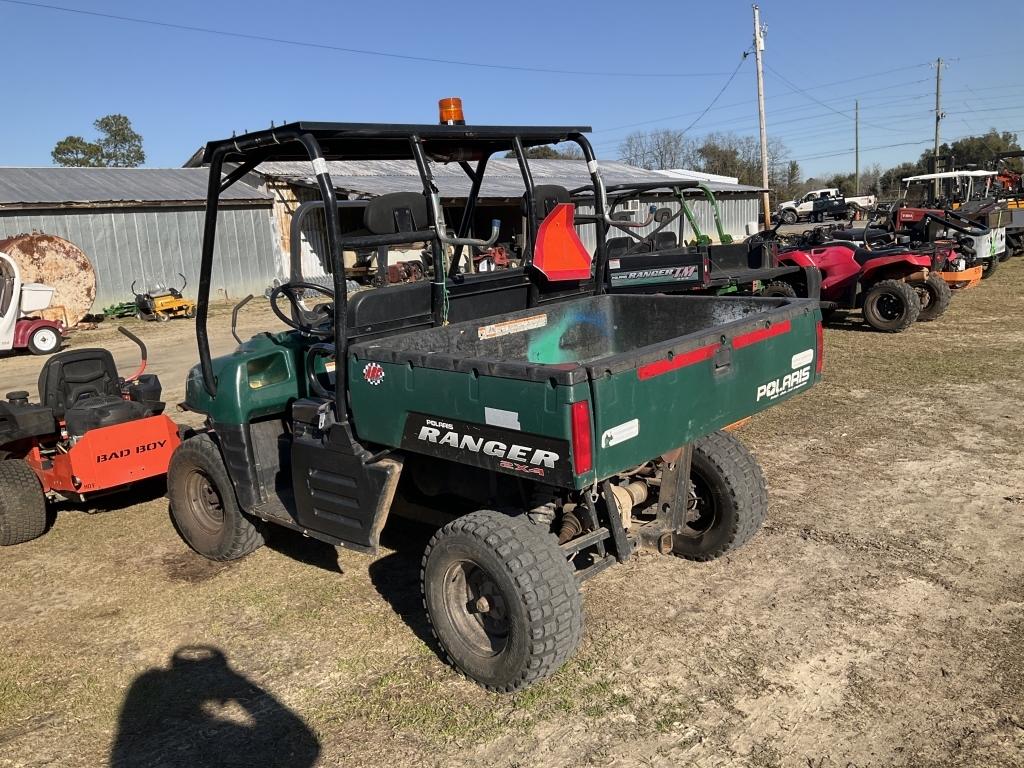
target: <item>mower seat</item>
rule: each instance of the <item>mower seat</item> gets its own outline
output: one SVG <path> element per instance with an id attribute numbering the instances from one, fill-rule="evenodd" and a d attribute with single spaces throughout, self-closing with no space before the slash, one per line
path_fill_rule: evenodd
<path id="1" fill-rule="evenodd" d="M 84 349 L 65 352 L 55 355 L 48 360 L 41 371 L 38 384 L 41 404 L 52 411 L 55 418 L 65 420 L 69 435 L 80 436 L 90 429 L 143 418 L 151 414 L 151 409 L 144 403 L 125 400 L 121 394 L 120 379 L 111 353 L 104 349 Z"/>

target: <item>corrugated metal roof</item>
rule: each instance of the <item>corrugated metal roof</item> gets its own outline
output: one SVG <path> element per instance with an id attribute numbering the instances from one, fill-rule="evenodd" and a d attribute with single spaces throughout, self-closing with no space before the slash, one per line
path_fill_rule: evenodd
<path id="1" fill-rule="evenodd" d="M 109 204 L 146 203 L 158 204 L 205 203 L 208 177 L 207 169 L 70 168 L 58 167 L 0 167 L 0 208 L 7 207 L 83 206 Z M 236 183 L 221 196 L 223 200 L 269 203 L 270 196 L 244 183 Z"/>
<path id="2" fill-rule="evenodd" d="M 328 169 L 335 187 L 350 193 L 375 196 L 391 192 L 423 190 L 414 161 L 401 160 L 383 161 L 328 161 Z M 570 188 L 589 185 L 590 178 L 585 161 L 562 159 L 530 159 L 530 167 L 535 184 L 558 184 Z M 493 159 L 488 162 L 481 191 L 481 198 L 508 199 L 520 197 L 525 191 L 517 161 L 513 159 Z M 619 162 L 601 161 L 600 166 L 603 179 L 607 185 L 666 180 L 666 174 L 656 171 L 650 171 Z M 458 164 L 435 164 L 431 166 L 441 197 L 452 198 L 467 197 L 471 182 Z M 265 162 L 256 169 L 258 174 L 297 183 L 316 184 L 310 162 Z M 709 181 L 708 185 L 714 192 L 756 192 L 758 187 Z"/>

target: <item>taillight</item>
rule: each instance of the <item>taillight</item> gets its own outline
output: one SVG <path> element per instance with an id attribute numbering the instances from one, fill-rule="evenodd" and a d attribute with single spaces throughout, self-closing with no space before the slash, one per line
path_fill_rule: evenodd
<path id="1" fill-rule="evenodd" d="M 588 401 L 580 401 L 571 404 L 571 431 L 574 474 L 582 475 L 590 471 L 593 467 L 593 458 L 590 411 Z"/>
<path id="2" fill-rule="evenodd" d="M 822 373 L 824 360 L 823 356 L 824 352 L 823 331 L 823 326 L 821 322 L 816 323 L 816 354 L 815 373 L 819 375 Z"/>

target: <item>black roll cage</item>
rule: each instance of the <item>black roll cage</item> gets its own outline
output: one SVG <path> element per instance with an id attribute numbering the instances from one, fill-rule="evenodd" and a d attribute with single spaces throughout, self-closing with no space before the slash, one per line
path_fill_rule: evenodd
<path id="1" fill-rule="evenodd" d="M 596 221 L 598 232 L 593 274 L 593 293 L 604 293 L 607 264 L 605 241 L 607 224 L 605 188 L 593 149 L 584 134 L 591 128 L 359 124 L 329 123 L 293 123 L 208 144 L 202 158 L 209 170 L 197 303 L 196 332 L 203 387 L 212 398 L 217 394 L 217 382 L 213 372 L 207 324 L 220 195 L 263 162 L 278 159 L 311 161 L 323 203 L 328 257 L 330 262 L 334 296 L 333 341 L 336 360 L 334 402 L 335 419 L 340 423 L 347 422 L 347 297 L 343 250 L 395 245 L 424 241 L 433 242 L 435 254 L 443 254 L 442 244 L 454 246 L 452 266 L 445 275 L 442 258 L 435 265 L 431 301 L 433 323 L 440 326 L 445 321 L 447 281 L 454 278 L 463 247 L 488 245 L 498 238 L 494 227 L 490 241 L 473 239 L 468 236 L 488 159 L 498 151 L 513 151 L 524 179 L 526 211 L 534 212 L 534 185 L 526 152 L 528 147 L 571 141 L 581 147 L 595 193 L 595 214 L 586 219 Z M 328 159 L 410 159 L 415 160 L 428 204 L 429 229 L 388 235 L 372 235 L 341 238 L 339 203 L 326 163 Z M 447 234 L 439 192 L 432 175 L 428 155 L 440 161 L 456 161 L 471 180 L 470 192 L 455 238 Z M 537 217 L 527 215 L 531 244 L 536 241 Z M 531 281 L 537 280 L 530 252 L 523 268 Z M 237 163 L 236 167 L 224 176 L 225 163 Z"/>

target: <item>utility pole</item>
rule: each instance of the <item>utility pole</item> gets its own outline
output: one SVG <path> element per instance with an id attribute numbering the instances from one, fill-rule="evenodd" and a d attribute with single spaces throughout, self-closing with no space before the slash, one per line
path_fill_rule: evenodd
<path id="1" fill-rule="evenodd" d="M 762 55 L 764 47 L 764 30 L 761 24 L 758 4 L 753 4 L 754 35 L 754 48 L 756 65 L 759 117 L 761 163 L 762 169 L 762 205 L 765 229 L 771 229 L 771 222 L 770 199 L 768 189 L 769 185 L 768 152 L 765 113 Z"/>
<path id="2" fill-rule="evenodd" d="M 943 65 L 943 61 L 941 57 L 936 61 L 936 90 L 935 113 L 934 147 L 933 154 L 934 172 L 938 172 L 938 157 L 940 142 L 940 123 L 944 115 L 941 110 L 941 73 Z M 940 180 L 935 178 L 934 182 L 933 193 L 934 198 L 938 200 L 940 193 Z"/>
<path id="3" fill-rule="evenodd" d="M 860 189 L 859 138 L 859 100 L 855 100 L 855 195 L 859 196 L 861 191 Z"/>

